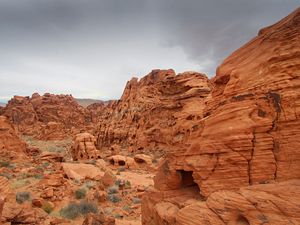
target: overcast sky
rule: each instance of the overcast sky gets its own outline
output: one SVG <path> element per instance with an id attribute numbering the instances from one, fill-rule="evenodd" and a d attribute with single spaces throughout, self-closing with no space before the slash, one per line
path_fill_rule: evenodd
<path id="1" fill-rule="evenodd" d="M 300 0 L 0 0 L 0 101 L 4 101 L 15 95 L 30 95 L 34 92 L 42 93 L 46 92 L 72 94 L 76 97 L 84 98 L 113 99 L 119 98 L 127 81 L 133 76 L 142 77 L 155 68 L 165 69 L 172 68 L 178 73 L 188 70 L 203 72 L 212 78 L 216 68 L 230 53 L 255 36 L 260 28 L 274 23 L 300 6 Z"/>

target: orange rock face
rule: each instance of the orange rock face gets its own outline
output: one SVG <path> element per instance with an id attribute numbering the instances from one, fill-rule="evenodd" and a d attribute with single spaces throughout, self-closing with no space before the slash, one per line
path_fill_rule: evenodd
<path id="1" fill-rule="evenodd" d="M 41 139 L 49 140 L 54 139 L 62 139 L 73 130 L 78 130 L 85 127 L 92 120 L 87 110 L 78 104 L 72 96 L 68 95 L 59 95 L 45 94 L 42 96 L 36 93 L 29 97 L 14 96 L 8 103 L 6 107 L 2 110 L 2 114 L 8 117 L 17 130 L 24 134 L 33 135 Z"/>
<path id="2" fill-rule="evenodd" d="M 264 222 L 270 224 L 299 224 L 299 214 L 294 212 L 299 210 L 296 203 L 292 206 L 290 213 L 278 212 L 283 206 L 277 206 L 283 202 L 287 203 L 293 195 L 299 204 L 299 194 L 296 190 L 299 184 L 298 180 L 294 183 L 287 182 L 281 185 L 292 191 L 285 195 L 284 187 L 277 192 L 276 187 L 281 187 L 279 182 L 300 178 L 300 117 L 300 8 L 293 13 L 279 22 L 260 31 L 258 36 L 229 56 L 217 70 L 217 74 L 212 80 L 213 89 L 211 93 L 204 101 L 203 118 L 197 122 L 198 129 L 190 133 L 186 138 L 184 146 L 174 147 L 173 151 L 169 151 L 165 161 L 160 167 L 155 180 L 155 186 L 161 193 L 145 198 L 143 217 L 143 224 L 160 224 L 161 216 L 157 220 L 153 215 L 159 213 L 152 211 L 159 202 L 164 201 L 165 192 L 190 187 L 198 187 L 202 197 L 209 197 L 205 202 L 183 208 L 178 214 L 174 214 L 172 218 L 176 217 L 176 223 L 165 222 L 166 224 L 259 224 Z M 261 203 L 273 198 L 276 209 Z M 200 217 L 194 220 L 190 217 L 193 212 Z M 230 218 L 239 211 L 242 215 L 237 214 L 235 218 Z M 242 189 L 250 185 L 259 185 Z M 223 192 L 218 190 L 233 190 Z M 275 184 L 261 185 L 274 182 Z M 247 210 L 253 212 L 247 214 Z"/>
<path id="3" fill-rule="evenodd" d="M 6 158 L 7 159 L 11 159 L 24 155 L 25 152 L 26 154 L 26 145 L 17 135 L 13 126 L 12 126 L 7 118 L 3 116 L 0 116 L 0 155 L 2 159 Z"/>
<path id="4" fill-rule="evenodd" d="M 300 198 L 300 180 L 291 180 L 283 182 L 271 184 L 263 184 L 244 187 L 236 191 L 223 190 L 214 192 L 204 201 L 197 200 L 197 196 L 192 189 L 187 189 L 159 192 L 153 192 L 144 197 L 142 204 L 143 224 L 192 225 L 200 225 L 204 224 L 219 225 L 223 225 L 227 224 L 232 225 L 269 224 L 299 224 L 300 220 L 299 212 L 300 208 L 299 204 Z"/>
<path id="5" fill-rule="evenodd" d="M 113 101 L 104 109 L 98 130 L 97 140 L 97 145 L 98 149 L 110 148 L 112 146 L 117 146 L 122 150 L 134 152 L 138 151 L 145 152 L 166 152 L 174 145 L 185 142 L 186 137 L 193 131 L 198 129 L 197 125 L 202 118 L 204 107 L 204 103 L 203 99 L 209 95 L 210 91 L 210 84 L 208 79 L 205 75 L 194 72 L 187 72 L 176 76 L 174 70 L 154 70 L 139 81 L 135 78 L 128 82 L 121 98 L 119 101 Z"/>
<path id="6" fill-rule="evenodd" d="M 105 105 L 104 103 L 94 103 L 92 104 L 88 106 L 87 105 L 87 110 L 88 110 L 90 114 L 91 120 L 94 123 L 98 123 L 104 111 Z"/>
<path id="7" fill-rule="evenodd" d="M 95 145 L 96 143 L 96 138 L 92 135 L 88 133 L 79 133 L 81 134 L 77 134 L 74 140 L 74 143 L 72 147 L 71 152 L 73 160 L 78 160 L 95 159 L 93 160 L 99 159 L 101 158 L 100 153 L 100 151 L 96 149 Z"/>

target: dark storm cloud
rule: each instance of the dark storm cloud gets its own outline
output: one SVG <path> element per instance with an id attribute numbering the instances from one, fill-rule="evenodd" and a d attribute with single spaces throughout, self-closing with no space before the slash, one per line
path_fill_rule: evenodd
<path id="1" fill-rule="evenodd" d="M 299 0 L 196 0 L 57 0 L 0 0 L 0 99 L 16 94 L 27 95 L 35 91 L 61 93 L 71 93 L 78 97 L 107 98 L 115 98 L 119 97 L 127 80 L 133 75 L 140 76 L 144 75 L 154 68 L 174 68 L 178 73 L 187 70 L 197 70 L 212 76 L 216 68 L 231 52 L 256 35 L 259 29 L 275 22 L 288 14 L 299 5 Z"/>

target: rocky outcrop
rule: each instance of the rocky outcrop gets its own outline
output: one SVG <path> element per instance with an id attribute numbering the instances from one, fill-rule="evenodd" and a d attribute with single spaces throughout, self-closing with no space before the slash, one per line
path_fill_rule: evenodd
<path id="1" fill-rule="evenodd" d="M 62 168 L 64 172 L 64 173 L 69 179 L 80 180 L 88 179 L 95 180 L 99 180 L 103 177 L 105 173 L 101 171 L 98 167 L 95 166 L 90 164 L 78 163 L 62 163 Z"/>
<path id="2" fill-rule="evenodd" d="M 91 119 L 88 111 L 77 103 L 71 95 L 55 95 L 46 93 L 42 96 L 36 93 L 29 97 L 15 96 L 11 99 L 3 110 L 3 115 L 7 116 L 17 130 L 23 134 L 29 135 L 33 135 L 41 139 L 49 140 L 56 139 L 61 139 L 65 137 L 73 131 L 83 129 L 90 123 Z"/>
<path id="3" fill-rule="evenodd" d="M 103 102 L 97 102 L 99 103 L 94 103 L 89 105 L 89 106 L 86 107 L 90 114 L 91 119 L 92 123 L 96 123 L 100 122 L 101 117 L 104 111 L 106 104 Z"/>
<path id="4" fill-rule="evenodd" d="M 0 176 L 0 225 L 2 220 L 1 217 L 2 219 L 2 213 L 6 199 L 7 196 L 10 191 L 9 183 L 7 178 Z"/>
<path id="5" fill-rule="evenodd" d="M 80 160 L 95 159 L 93 160 L 99 159 L 101 158 L 100 151 L 96 149 L 95 145 L 96 143 L 96 138 L 92 135 L 88 133 L 80 133 L 75 136 L 74 143 L 71 149 L 71 152 L 73 160 L 78 161 L 76 160 Z"/>
<path id="6" fill-rule="evenodd" d="M 93 214 L 88 214 L 85 218 L 85 219 L 82 224 L 83 225 L 93 225 L 97 224 L 110 225 L 115 225 L 115 219 L 111 217 L 106 216 L 103 212 L 101 212 L 97 215 Z"/>
<path id="7" fill-rule="evenodd" d="M 121 98 L 119 101 L 112 101 L 109 105 L 105 107 L 100 119 L 100 125 L 97 132 L 97 145 L 98 149 L 109 149 L 113 146 L 118 147 L 121 151 L 130 152 L 153 152 L 156 154 L 163 153 L 172 149 L 174 145 L 178 145 L 184 143 L 189 134 L 199 128 L 199 121 L 203 118 L 204 100 L 210 93 L 211 87 L 208 79 L 205 75 L 194 72 L 188 72 L 176 75 L 173 70 L 154 70 L 139 81 L 135 78 L 128 82 Z"/>
<path id="8" fill-rule="evenodd" d="M 287 180 L 300 178 L 300 141 L 300 79 L 300 8 L 290 15 L 274 25 L 261 30 L 255 38 L 229 56 L 217 70 L 217 74 L 212 80 L 213 89 L 210 95 L 206 97 L 203 111 L 203 117 L 197 121 L 197 130 L 192 132 L 186 137 L 184 146 L 178 146 L 168 153 L 166 160 L 162 163 L 155 179 L 155 186 L 157 190 L 161 191 L 160 200 L 151 206 L 154 210 L 157 203 L 164 201 L 168 191 L 172 190 L 176 191 L 190 187 L 199 188 L 200 197 L 208 198 L 206 202 L 184 209 L 176 215 L 176 224 L 203 224 L 187 218 L 190 212 L 197 212 L 198 221 L 208 224 L 259 224 L 264 222 L 271 224 L 299 224 L 299 216 L 294 213 L 286 213 L 278 204 L 282 201 L 287 203 L 291 197 L 300 195 L 293 190 L 298 188 L 298 181 L 290 183 L 279 183 Z M 143 211 L 144 224 L 152 224 L 148 221 L 154 221 L 154 224 L 160 224 L 161 216 L 158 220 L 153 217 L 154 212 L 148 213 L 148 207 Z M 228 214 L 247 211 L 253 210 L 253 214 L 237 216 L 234 222 L 227 218 Z M 157 194 L 146 199 L 144 205 L 157 199 Z M 281 194 L 273 203 L 265 203 L 270 205 L 263 205 L 262 201 L 275 198 Z M 291 207 L 291 212 L 297 211 L 297 203 Z M 212 208 L 212 200 L 219 204 L 217 208 Z M 286 194 L 285 188 L 291 191 L 292 195 Z M 283 185 L 277 194 L 275 190 Z M 267 192 L 271 195 L 274 190 L 274 196 L 268 196 Z M 259 185 L 242 189 L 250 185 Z M 262 184 L 273 183 L 268 186 Z M 223 192 L 219 190 L 233 190 Z"/>
<path id="9" fill-rule="evenodd" d="M 236 191 L 221 190 L 213 193 L 208 197 L 206 201 L 197 200 L 197 199 L 191 190 L 179 190 L 160 192 L 153 192 L 149 195 L 144 197 L 142 204 L 143 224 L 152 225 L 152 224 L 177 225 L 200 225 L 204 224 L 221 225 L 227 224 L 232 225 L 269 224 L 299 224 L 300 218 L 299 212 L 300 208 L 299 204 L 300 198 L 300 180 L 291 180 L 285 182 L 270 184 L 263 184 L 244 187 Z"/>
<path id="10" fill-rule="evenodd" d="M 26 145 L 18 136 L 13 126 L 12 126 L 7 118 L 3 116 L 0 116 L 0 156 L 2 160 L 7 159 L 5 160 L 10 160 L 20 156 L 21 158 L 26 152 Z"/>

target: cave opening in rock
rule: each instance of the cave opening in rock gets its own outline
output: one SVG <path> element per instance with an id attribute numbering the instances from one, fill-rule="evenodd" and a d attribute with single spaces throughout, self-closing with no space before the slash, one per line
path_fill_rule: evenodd
<path id="1" fill-rule="evenodd" d="M 126 162 L 125 164 L 125 161 L 121 160 L 117 163 L 121 166 L 125 166 Z"/>
<path id="2" fill-rule="evenodd" d="M 237 220 L 235 224 L 238 225 L 250 225 L 250 224 L 247 218 L 241 215 L 237 218 Z"/>
<path id="3" fill-rule="evenodd" d="M 199 190 L 198 184 L 194 181 L 193 172 L 193 171 L 178 170 L 177 172 L 179 172 L 181 176 L 181 188 L 193 187 L 197 187 Z"/>
<path id="4" fill-rule="evenodd" d="M 146 163 L 146 161 L 142 159 L 138 158 L 133 159 L 135 160 L 135 162 L 139 164 Z"/>

